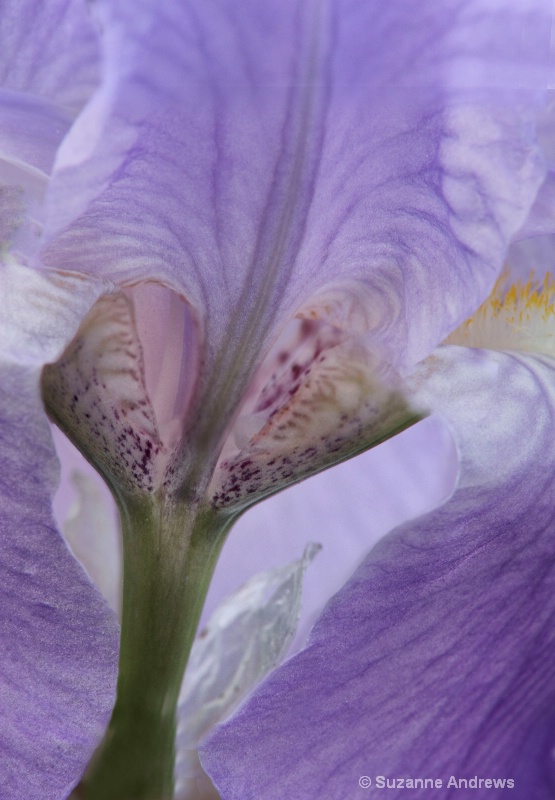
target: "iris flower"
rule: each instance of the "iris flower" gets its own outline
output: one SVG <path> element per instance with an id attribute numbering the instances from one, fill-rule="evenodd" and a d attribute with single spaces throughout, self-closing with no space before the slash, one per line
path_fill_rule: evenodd
<path id="1" fill-rule="evenodd" d="M 444 779 L 421 797 L 451 797 L 448 777 L 513 780 L 517 797 L 550 797 L 553 691 L 552 464 L 553 374 L 546 337 L 554 288 L 499 277 L 512 240 L 550 231 L 549 120 L 545 113 L 551 10 L 546 0 L 392 0 L 112 0 L 5 0 L 0 9 L 2 74 L 0 231 L 2 238 L 0 345 L 2 546 L 0 788 L 6 800 L 65 800 L 73 792 L 90 800 L 166 800 L 173 795 L 175 715 L 182 677 L 215 559 L 231 526 L 252 504 L 410 427 L 433 409 L 452 426 L 461 463 L 457 487 L 446 504 L 385 537 L 326 608 L 305 649 L 273 673 L 229 722 L 213 730 L 200 756 L 224 799 L 377 797 L 376 775 Z M 125 582 L 118 672 L 118 626 L 113 613 L 66 547 L 50 510 L 58 470 L 45 410 L 108 482 L 121 514 Z"/>

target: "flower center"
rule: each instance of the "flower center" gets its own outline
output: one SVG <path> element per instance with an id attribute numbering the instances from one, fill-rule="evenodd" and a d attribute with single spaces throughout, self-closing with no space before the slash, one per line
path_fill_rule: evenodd
<path id="1" fill-rule="evenodd" d="M 445 344 L 453 344 L 469 347 L 499 350 L 512 350 L 544 353 L 551 356 L 555 355 L 555 281 L 549 272 L 541 281 L 532 272 L 525 283 L 519 280 L 512 283 L 510 273 L 507 269 L 498 279 L 490 296 L 467 321 L 460 326 L 445 340 Z"/>
<path id="2" fill-rule="evenodd" d="M 194 451 L 196 425 L 209 428 L 222 422 L 210 417 L 198 394 L 202 361 L 201 340 L 193 314 L 185 302 L 167 288 L 145 283 L 99 299 L 60 359 L 43 370 L 42 394 L 51 417 L 116 490 L 132 494 L 177 494 L 186 488 L 217 512 L 237 513 L 268 495 L 381 442 L 421 418 L 395 370 L 374 351 L 369 341 L 346 325 L 327 295 L 302 309 L 287 326 L 252 378 L 245 374 L 237 377 L 243 398 L 238 408 L 232 411 L 213 452 Z M 192 442 L 192 464 L 202 470 L 202 483 L 197 474 L 181 472 L 182 449 Z"/>

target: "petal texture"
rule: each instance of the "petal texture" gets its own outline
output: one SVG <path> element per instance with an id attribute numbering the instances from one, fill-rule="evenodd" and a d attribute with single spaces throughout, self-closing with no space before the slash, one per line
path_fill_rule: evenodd
<path id="1" fill-rule="evenodd" d="M 49 177 L 59 144 L 71 125 L 71 116 L 67 109 L 29 94 L 19 93 L 2 89 L 0 93 L 0 204 L 2 221 L 0 225 L 0 242 L 11 244 L 10 253 L 21 261 L 29 258 L 37 248 L 44 223 L 44 203 Z M 17 214 L 5 202 L 11 198 L 17 198 Z"/>
<path id="2" fill-rule="evenodd" d="M 538 126 L 538 137 L 548 168 L 548 173 L 524 227 L 518 232 L 517 238 L 522 239 L 532 236 L 538 236 L 553 233 L 555 229 L 555 213 L 554 209 L 555 193 L 555 90 L 552 85 L 547 94 L 547 100 L 545 109 L 540 116 Z M 552 53 L 552 62 L 551 73 L 555 68 L 555 64 Z"/>
<path id="3" fill-rule="evenodd" d="M 540 800 L 553 797 L 553 699 L 555 695 L 553 595 L 555 581 L 553 483 L 555 452 L 552 434 L 555 394 L 553 361 L 454 348 L 443 348 L 423 366 L 423 392 L 433 398 L 455 430 L 461 461 L 460 483 L 451 499 L 440 509 L 402 527 L 380 542 L 344 589 L 329 604 L 313 632 L 308 648 L 279 669 L 228 724 L 217 730 L 204 749 L 203 763 L 226 800 L 282 797 L 340 799 L 347 797 L 381 797 L 384 790 L 375 787 L 376 776 L 440 778 L 444 786 L 412 792 L 412 796 L 430 798 L 458 797 L 461 790 L 448 786 L 449 778 L 512 778 L 516 784 L 510 796 Z M 359 788 L 360 776 L 372 777 L 371 788 Z M 504 790 L 489 787 L 487 797 L 503 796 Z M 389 790 L 388 797 L 406 797 L 406 790 Z"/>
<path id="4" fill-rule="evenodd" d="M 84 567 L 87 573 L 117 615 L 121 615 L 122 568 L 121 547 L 117 513 L 110 499 L 90 474 L 73 469 L 70 478 L 76 493 L 76 499 L 62 525 L 62 532 L 76 558 Z M 56 430 L 61 439 L 61 434 Z"/>
<path id="5" fill-rule="evenodd" d="M 0 795 L 7 800 L 29 800 L 30 796 L 53 800 L 65 800 L 80 777 L 106 726 L 114 697 L 117 666 L 118 632 L 115 617 L 70 553 L 52 518 L 51 502 L 58 478 L 58 467 L 38 388 L 41 361 L 57 356 L 99 290 L 70 279 L 64 292 L 60 276 L 57 283 L 18 267 L 1 268 L 2 322 L 0 333 L 0 448 L 3 456 L 0 483 L 0 623 Z"/>
<path id="6" fill-rule="evenodd" d="M 305 576 L 300 630 L 296 642 L 297 650 L 305 644 L 309 631 L 326 603 L 346 582 L 374 544 L 395 527 L 438 506 L 452 492 L 458 468 L 457 458 L 452 438 L 444 425 L 437 418 L 429 417 L 379 446 L 290 488 L 249 509 L 237 522 L 223 549 L 207 599 L 207 609 L 213 608 L 254 573 L 274 568 L 295 556 L 299 548 L 313 541 L 322 543 L 322 550 Z"/>
<path id="7" fill-rule="evenodd" d="M 3 0 L 1 25 L 2 45 L 0 56 L 0 84 L 3 88 L 37 96 L 56 103 L 78 109 L 84 104 L 99 80 L 99 58 L 98 35 L 89 13 L 89 4 L 83 0 L 50 0 L 46 3 L 35 0 Z"/>
<path id="8" fill-rule="evenodd" d="M 241 352 L 241 369 L 248 374 L 285 319 L 313 294 L 329 283 L 357 284 L 367 313 L 363 324 L 394 363 L 421 358 L 488 293 L 503 258 L 508 239 L 522 224 L 544 174 L 532 141 L 533 105 L 545 77 L 551 7 L 541 0 L 528 4 L 487 0 L 384 4 L 375 0 L 256 2 L 123 0 L 98 5 L 103 20 L 106 69 L 104 83 L 61 149 L 51 199 L 50 234 L 68 228 L 44 253 L 45 263 L 102 273 L 129 284 L 150 276 L 183 293 L 196 310 L 205 343 L 204 373 L 217 369 L 223 386 L 237 370 L 236 354 Z M 432 317 L 425 311 L 436 298 L 437 311 Z"/>
<path id="9" fill-rule="evenodd" d="M 19 194 L 25 213 L 21 210 L 7 231 L 14 240 L 12 250 L 21 262 L 31 257 L 38 244 L 44 220 L 44 201 L 49 175 L 57 150 L 75 115 L 83 106 L 100 80 L 98 34 L 89 14 L 89 5 L 83 0 L 54 0 L 44 3 L 33 0 L 4 0 L 0 14 L 0 33 L 2 41 L 0 61 L 0 242 L 6 241 L 6 195 Z"/>
<path id="10" fill-rule="evenodd" d="M 200 741 L 218 722 L 227 717 L 275 665 L 291 643 L 299 620 L 303 579 L 306 568 L 319 550 L 318 545 L 309 545 L 301 559 L 268 572 L 255 575 L 242 587 L 224 600 L 198 635 L 192 649 L 180 695 L 176 747 L 176 795 L 187 799 L 189 795 L 185 788 L 190 780 L 192 791 L 197 777 L 203 777 L 198 765 L 197 747 Z"/>

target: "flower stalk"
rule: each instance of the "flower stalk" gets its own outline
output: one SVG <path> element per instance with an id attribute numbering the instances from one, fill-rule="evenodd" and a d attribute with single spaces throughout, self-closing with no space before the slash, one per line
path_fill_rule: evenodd
<path id="1" fill-rule="evenodd" d="M 118 500 L 122 526 L 124 558 L 123 607 L 117 699 L 107 733 L 78 790 L 78 796 L 90 800 L 170 800 L 173 796 L 176 720 L 176 708 L 183 676 L 211 576 L 229 526 L 229 519 L 203 508 L 196 508 L 157 494 L 153 496 L 119 495 Z"/>

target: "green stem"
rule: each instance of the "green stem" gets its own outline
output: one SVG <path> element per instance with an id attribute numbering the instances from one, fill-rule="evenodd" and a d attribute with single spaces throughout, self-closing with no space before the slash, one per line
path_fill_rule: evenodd
<path id="1" fill-rule="evenodd" d="M 170 800 L 173 796 L 176 720 L 176 708 L 183 675 L 212 573 L 229 525 L 208 511 L 200 512 L 158 497 L 119 497 L 124 556 L 123 606 L 117 700 L 106 736 L 79 789 L 80 795 L 88 800 Z"/>

